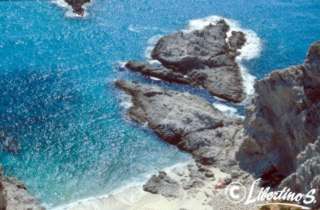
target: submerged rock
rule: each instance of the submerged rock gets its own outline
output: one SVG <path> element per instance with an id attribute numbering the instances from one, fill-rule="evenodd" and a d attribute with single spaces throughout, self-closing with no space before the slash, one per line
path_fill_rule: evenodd
<path id="1" fill-rule="evenodd" d="M 16 139 L 15 139 L 12 137 L 7 135 L 4 131 L 0 131 L 0 145 L 1 145 L 3 150 L 9 152 L 16 154 L 19 152 L 20 148 L 20 146 Z"/>
<path id="2" fill-rule="evenodd" d="M 304 64 L 292 67 L 279 71 L 272 72 L 268 77 L 257 82 L 255 86 L 256 94 L 251 107 L 249 108 L 245 124 L 246 132 L 248 136 L 241 147 L 238 156 L 242 167 L 264 178 L 267 182 L 277 186 L 283 178 L 300 169 L 298 168 L 310 167 L 313 161 L 310 162 L 306 161 L 304 166 L 297 156 L 306 149 L 306 146 L 315 142 L 319 135 L 320 127 L 320 41 L 311 46 Z M 303 183 L 307 186 L 309 183 Z"/>
<path id="3" fill-rule="evenodd" d="M 128 94 L 132 96 L 132 101 L 133 105 L 128 111 L 130 118 L 142 124 L 146 124 L 157 134 L 163 139 L 169 143 L 173 144 L 183 150 L 191 153 L 197 161 L 203 164 L 217 164 L 222 167 L 224 166 L 231 167 L 236 165 L 235 158 L 235 154 L 242 140 L 242 127 L 241 120 L 228 117 L 214 107 L 205 100 L 197 96 L 188 93 L 164 89 L 157 86 L 144 85 L 120 80 L 116 82 L 117 87 L 123 90 Z"/>
<path id="4" fill-rule="evenodd" d="M 3 210 L 45 210 L 45 208 L 41 207 L 39 201 L 29 194 L 25 185 L 14 178 L 8 177 L 3 176 L 1 167 L 0 169 L 0 209 Z"/>
<path id="5" fill-rule="evenodd" d="M 92 0 L 65 0 L 65 2 L 69 4 L 72 8 L 74 13 L 78 15 L 83 16 L 85 11 L 83 7 L 83 5 L 90 2 Z"/>
<path id="6" fill-rule="evenodd" d="M 239 65 L 236 62 L 236 56 L 238 56 L 238 50 L 245 44 L 246 40 L 244 33 L 233 31 L 231 37 L 227 38 L 227 34 L 230 30 L 228 25 L 224 20 L 220 20 L 214 25 L 211 24 L 201 30 L 197 30 L 190 32 L 179 32 L 162 37 L 155 46 L 151 54 L 152 58 L 161 62 L 162 66 L 154 66 L 133 61 L 130 62 L 125 66 L 129 69 L 143 74 L 149 76 L 153 76 L 169 82 L 184 83 L 207 89 L 212 95 L 234 102 L 241 102 L 245 96 L 243 83 Z"/>

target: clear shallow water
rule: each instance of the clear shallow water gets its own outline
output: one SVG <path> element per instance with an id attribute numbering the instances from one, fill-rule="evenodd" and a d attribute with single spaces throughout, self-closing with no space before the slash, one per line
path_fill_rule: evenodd
<path id="1" fill-rule="evenodd" d="M 320 38 L 320 6 L 318 1 L 253 0 L 249 2 L 244 0 L 223 1 L 201 0 L 184 1 L 162 0 L 126 0 L 118 1 L 96 0 L 89 10 L 90 16 L 86 20 L 65 19 L 63 10 L 48 1 L 0 1 L 0 128 L 20 141 L 21 149 L 18 155 L 2 152 L 0 157 L 7 174 L 17 176 L 29 186 L 30 190 L 48 204 L 56 205 L 80 198 L 107 192 L 132 179 L 136 180 L 151 169 L 164 167 L 187 158 L 184 154 L 157 139 L 153 134 L 126 120 L 119 104 L 119 93 L 113 86 L 112 81 L 125 73 L 119 72 L 116 67 L 117 62 L 132 59 L 143 59 L 148 39 L 153 36 L 183 29 L 189 20 L 214 15 L 222 16 L 239 21 L 244 27 L 254 30 L 263 41 L 263 50 L 260 58 L 248 63 L 249 71 L 259 78 L 274 69 L 302 62 L 309 44 Z M 142 79 L 129 73 L 128 77 Z"/>

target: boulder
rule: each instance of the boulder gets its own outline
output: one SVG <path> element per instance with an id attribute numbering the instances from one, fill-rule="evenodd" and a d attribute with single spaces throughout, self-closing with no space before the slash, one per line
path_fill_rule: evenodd
<path id="1" fill-rule="evenodd" d="M 153 175 L 147 182 L 143 187 L 144 191 L 146 191 L 155 194 L 160 194 L 166 197 L 178 197 L 180 188 L 178 182 L 169 177 L 165 172 L 161 171 L 160 170 L 159 175 Z"/>

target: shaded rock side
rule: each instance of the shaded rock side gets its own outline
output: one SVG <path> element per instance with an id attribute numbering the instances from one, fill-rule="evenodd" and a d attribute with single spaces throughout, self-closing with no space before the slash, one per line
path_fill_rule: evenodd
<path id="1" fill-rule="evenodd" d="M 309 143 L 313 143 L 319 135 L 320 121 L 320 41 L 311 46 L 304 64 L 273 72 L 266 78 L 259 81 L 255 84 L 256 95 L 251 106 L 248 110 L 245 125 L 246 133 L 248 137 L 244 142 L 237 156 L 240 161 L 242 167 L 261 176 L 276 185 L 285 177 L 295 171 L 300 164 L 297 160 L 297 155 L 304 150 Z"/>
<path id="2" fill-rule="evenodd" d="M 192 153 L 195 159 L 203 164 L 218 164 L 226 166 L 231 166 L 236 164 L 235 159 L 235 154 L 241 142 L 243 132 L 241 120 L 233 119 L 226 116 L 202 98 L 190 94 L 186 92 L 180 92 L 163 89 L 157 86 L 143 85 L 120 80 L 116 82 L 116 86 L 123 90 L 132 97 L 133 106 L 128 111 L 130 118 L 142 124 L 146 124 L 157 134 L 168 143 L 173 144 L 183 150 Z"/>
<path id="3" fill-rule="evenodd" d="M 157 43 L 151 53 L 152 58 L 161 62 L 162 66 L 155 66 L 133 61 L 129 62 L 126 67 L 131 70 L 142 73 L 147 76 L 154 76 L 170 82 L 184 83 L 207 89 L 212 95 L 234 102 L 241 102 L 245 97 L 243 83 L 239 65 L 235 61 L 239 49 L 245 44 L 246 40 L 244 33 L 240 32 L 231 32 L 232 35 L 227 40 L 227 34 L 230 29 L 225 20 L 220 20 L 214 25 L 211 24 L 203 29 L 190 32 L 179 32 L 162 37 Z"/>
<path id="4" fill-rule="evenodd" d="M 45 210 L 45 208 L 41 207 L 39 201 L 29 194 L 25 185 L 14 178 L 8 177 L 3 176 L 2 171 L 2 169 L 0 169 L 0 210 Z"/>
<path id="5" fill-rule="evenodd" d="M 297 163 L 298 167 L 297 167 L 296 171 L 282 181 L 280 187 L 285 188 L 283 187 L 288 187 L 296 192 L 302 192 L 306 194 L 311 190 L 314 189 L 316 190 L 315 194 L 317 203 L 313 204 L 313 207 L 320 207 L 320 202 L 319 204 L 320 198 L 320 140 L 319 138 L 315 143 L 311 143 L 307 145 L 304 151 L 300 153 L 297 157 Z"/>
<path id="6" fill-rule="evenodd" d="M 83 7 L 83 5 L 90 2 L 92 0 L 65 0 L 65 2 L 69 4 L 72 8 L 74 13 L 79 15 L 82 16 L 83 16 L 85 11 Z"/>

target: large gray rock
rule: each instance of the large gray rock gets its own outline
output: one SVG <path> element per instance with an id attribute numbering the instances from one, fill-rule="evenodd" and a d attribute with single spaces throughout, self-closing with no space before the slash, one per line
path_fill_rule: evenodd
<path id="1" fill-rule="evenodd" d="M 227 33 L 230 29 L 225 20 L 220 20 L 214 25 L 209 25 L 203 29 L 190 32 L 179 32 L 162 37 L 157 43 L 154 48 L 151 55 L 153 59 L 160 61 L 163 66 L 154 66 L 142 63 L 132 61 L 128 63 L 126 67 L 131 70 L 141 73 L 148 76 L 152 76 L 160 78 L 165 81 L 190 84 L 194 86 L 205 88 L 213 95 L 234 102 L 241 102 L 245 96 L 242 78 L 240 69 L 234 58 L 239 54 L 237 50 L 241 48 L 246 41 L 245 36 L 242 32 L 232 32 L 231 38 L 227 39 Z"/>
<path id="2" fill-rule="evenodd" d="M 165 172 L 160 171 L 159 174 L 160 175 L 154 175 L 149 179 L 145 185 L 143 185 L 143 189 L 148 192 L 155 194 L 160 194 L 166 197 L 178 197 L 180 189 L 178 182 L 169 177 Z"/>
<path id="3" fill-rule="evenodd" d="M 0 167 L 0 210 L 43 210 L 46 208 L 41 207 L 39 201 L 29 194 L 25 185 L 14 178 L 10 177 L 6 177 L 2 175 L 2 170 Z"/>
<path id="4" fill-rule="evenodd" d="M 243 131 L 242 127 L 241 120 L 228 117 L 214 107 L 205 100 L 197 96 L 192 95 L 186 92 L 180 92 L 163 89 L 157 86 L 144 85 L 120 80 L 116 82 L 117 87 L 123 90 L 132 97 L 133 106 L 128 111 L 129 116 L 134 120 L 142 124 L 146 124 L 157 134 L 163 139 L 169 143 L 173 144 L 183 150 L 191 153 L 196 160 L 204 164 L 219 164 L 227 166 L 231 166 L 236 164 L 235 159 L 235 154 L 243 138 L 242 135 Z"/>
<path id="5" fill-rule="evenodd" d="M 256 94 L 252 105 L 248 111 L 245 126 L 248 137 L 244 142 L 239 152 L 238 157 L 242 167 L 257 174 L 276 185 L 285 177 L 295 171 L 301 165 L 297 160 L 297 155 L 304 150 L 309 143 L 313 143 L 319 135 L 320 123 L 320 42 L 316 42 L 310 48 L 306 60 L 304 64 L 279 71 L 272 72 L 268 77 L 257 82 L 255 86 Z"/>
<path id="6" fill-rule="evenodd" d="M 73 9 L 73 12 L 81 16 L 83 16 L 85 11 L 84 10 L 83 5 L 86 3 L 88 3 L 92 0 L 65 0 L 67 4 L 68 3 Z"/>

